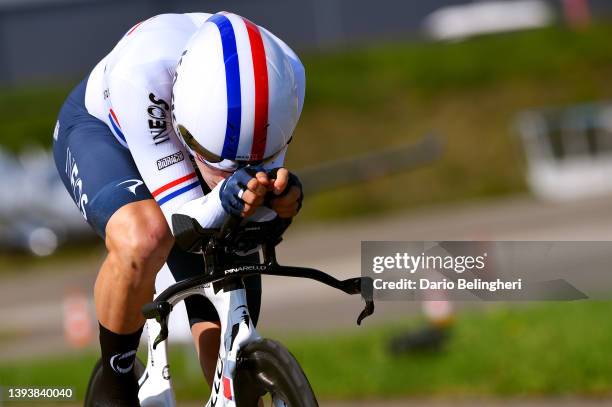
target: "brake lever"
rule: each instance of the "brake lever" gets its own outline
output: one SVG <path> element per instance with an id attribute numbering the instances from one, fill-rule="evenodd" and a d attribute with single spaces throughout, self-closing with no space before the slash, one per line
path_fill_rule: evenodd
<path id="1" fill-rule="evenodd" d="M 375 306 L 374 305 L 374 301 L 372 300 L 366 300 L 366 304 L 364 308 L 359 315 L 357 321 L 357 325 L 359 325 L 360 326 L 362 321 L 366 318 L 374 313 Z"/>
<path id="2" fill-rule="evenodd" d="M 156 349 L 157 345 L 167 339 L 169 334 L 168 329 L 168 323 L 169 315 L 172 310 L 172 306 L 167 301 L 157 302 L 155 301 L 144 305 L 142 309 L 142 313 L 146 319 L 155 319 L 159 323 L 161 328 L 160 332 L 154 341 L 153 345 L 153 349 Z"/>
<path id="3" fill-rule="evenodd" d="M 357 320 L 357 324 L 360 325 L 363 320 L 374 313 L 375 308 L 373 298 L 373 282 L 372 278 L 366 276 L 364 277 L 359 277 L 343 281 L 344 286 L 343 291 L 349 294 L 360 294 L 365 302 L 365 306 L 359 315 Z"/>
<path id="4" fill-rule="evenodd" d="M 157 321 L 159 322 L 161 327 L 159 335 L 158 335 L 154 341 L 153 345 L 153 349 L 156 349 L 157 345 L 162 342 L 166 340 L 168 337 L 169 332 L 168 331 L 168 319 L 166 318 L 161 322 Z"/>
<path id="5" fill-rule="evenodd" d="M 373 297 L 373 279 L 367 276 L 359 278 L 360 282 L 359 290 L 361 295 L 365 302 L 365 306 L 359 315 L 356 324 L 360 326 L 362 321 L 366 318 L 374 313 L 375 307 Z"/>

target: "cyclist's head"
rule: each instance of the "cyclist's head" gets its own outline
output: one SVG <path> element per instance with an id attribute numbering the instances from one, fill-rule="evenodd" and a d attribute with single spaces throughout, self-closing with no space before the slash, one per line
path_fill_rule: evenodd
<path id="1" fill-rule="evenodd" d="M 186 146 L 197 158 L 219 169 L 232 171 L 247 163 L 263 163 L 274 160 L 284 152 L 299 118 L 298 85 L 290 62 L 285 52 L 268 32 L 246 19 L 234 14 L 222 12 L 211 16 L 190 39 L 177 67 L 173 90 L 172 111 L 175 130 Z"/>

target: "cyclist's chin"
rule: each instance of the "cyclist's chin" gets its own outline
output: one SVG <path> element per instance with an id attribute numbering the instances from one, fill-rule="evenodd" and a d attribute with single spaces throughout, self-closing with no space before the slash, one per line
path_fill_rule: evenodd
<path id="1" fill-rule="evenodd" d="M 217 185 L 232 174 L 232 172 L 224 171 L 207 165 L 197 160 L 196 162 L 204 180 L 210 189 L 214 189 Z"/>

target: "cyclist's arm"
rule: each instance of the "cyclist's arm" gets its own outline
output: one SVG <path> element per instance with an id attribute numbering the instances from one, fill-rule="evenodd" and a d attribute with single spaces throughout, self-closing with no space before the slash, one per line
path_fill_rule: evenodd
<path id="1" fill-rule="evenodd" d="M 186 203 L 177 210 L 177 213 L 184 214 L 196 219 L 201 226 L 211 228 L 220 227 L 227 216 L 221 202 L 220 191 L 224 182 L 220 182 L 210 193 L 205 196 Z M 272 220 L 277 214 L 268 207 L 262 206 L 255 210 L 253 214 L 247 218 L 250 221 L 258 222 Z M 282 162 L 275 161 L 282 166 Z"/>
<path id="2" fill-rule="evenodd" d="M 188 153 L 174 132 L 171 123 L 169 83 L 154 86 L 149 86 L 145 83 L 136 85 L 115 74 L 108 82 L 114 114 L 143 180 L 158 203 L 168 221 L 173 213 L 186 202 L 202 197 L 203 193 L 193 165 Z"/>

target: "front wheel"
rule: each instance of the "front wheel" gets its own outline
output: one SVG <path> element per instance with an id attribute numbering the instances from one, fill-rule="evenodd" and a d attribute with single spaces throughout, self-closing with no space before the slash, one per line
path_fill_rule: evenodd
<path id="1" fill-rule="evenodd" d="M 268 394 L 274 407 L 319 407 L 309 382 L 295 358 L 284 346 L 275 341 L 267 339 L 260 339 L 246 345 L 240 352 L 237 365 L 235 382 L 236 404 L 241 407 L 257 407 L 259 399 Z"/>

